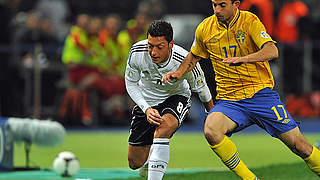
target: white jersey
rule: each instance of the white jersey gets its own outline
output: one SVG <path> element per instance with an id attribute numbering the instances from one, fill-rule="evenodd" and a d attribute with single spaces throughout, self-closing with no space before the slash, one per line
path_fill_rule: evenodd
<path id="1" fill-rule="evenodd" d="M 204 74 L 198 62 L 194 69 L 186 74 L 179 80 L 172 80 L 165 84 L 161 82 L 162 77 L 167 73 L 176 71 L 189 52 L 177 45 L 173 46 L 171 54 L 168 60 L 162 63 L 153 63 L 151 57 L 148 52 L 148 43 L 147 39 L 134 44 L 131 49 L 127 63 L 126 72 L 125 74 L 126 88 L 130 96 L 137 105 L 145 112 L 146 109 L 151 106 L 157 105 L 162 102 L 170 96 L 175 95 L 181 95 L 190 98 L 191 94 L 191 91 L 200 94 L 200 101 L 206 102 L 210 101 L 211 95 L 205 81 Z"/>

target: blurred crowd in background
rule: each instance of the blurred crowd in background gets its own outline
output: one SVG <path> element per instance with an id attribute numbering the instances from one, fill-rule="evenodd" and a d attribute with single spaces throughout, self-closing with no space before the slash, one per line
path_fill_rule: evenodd
<path id="1" fill-rule="evenodd" d="M 123 0 L 119 1 L 99 0 L 0 0 L 0 22 L 1 26 L 0 35 L 0 113 L 2 117 L 24 117 L 51 118 L 59 120 L 66 124 L 91 126 L 102 125 L 127 125 L 131 108 L 134 104 L 126 94 L 124 83 L 124 72 L 131 45 L 136 42 L 146 38 L 146 33 L 149 23 L 156 19 L 166 19 L 173 24 L 175 42 L 189 50 L 197 24 L 206 17 L 213 15 L 211 1 L 207 0 L 199 2 L 191 0 Z M 320 32 L 320 0 L 242 0 L 240 9 L 250 11 L 256 14 L 265 25 L 268 33 L 276 40 L 280 51 L 280 59 L 271 61 L 272 71 L 276 80 L 276 88 L 287 105 L 287 108 L 294 117 L 315 118 L 320 117 Z M 201 63 L 204 71 L 210 71 L 210 65 Z M 209 85 L 214 96 L 214 85 Z M 192 115 L 190 119 L 198 117 Z"/>

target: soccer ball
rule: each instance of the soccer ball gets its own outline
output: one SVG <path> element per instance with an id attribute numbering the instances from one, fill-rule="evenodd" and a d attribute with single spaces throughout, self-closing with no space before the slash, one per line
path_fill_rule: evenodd
<path id="1" fill-rule="evenodd" d="M 75 175 L 78 171 L 80 167 L 79 162 L 77 158 L 73 153 L 68 151 L 63 151 L 65 152 L 60 152 L 56 158 L 54 160 L 53 164 L 53 168 L 55 172 L 63 177 L 70 177 Z"/>

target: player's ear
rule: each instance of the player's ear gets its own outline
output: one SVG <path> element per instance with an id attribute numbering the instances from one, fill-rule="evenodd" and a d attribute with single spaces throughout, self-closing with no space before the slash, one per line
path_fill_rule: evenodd
<path id="1" fill-rule="evenodd" d="M 174 40 L 171 40 L 169 43 L 169 49 L 172 49 L 174 44 Z"/>
<path id="2" fill-rule="evenodd" d="M 240 0 L 235 0 L 233 4 L 238 8 L 240 7 Z"/>

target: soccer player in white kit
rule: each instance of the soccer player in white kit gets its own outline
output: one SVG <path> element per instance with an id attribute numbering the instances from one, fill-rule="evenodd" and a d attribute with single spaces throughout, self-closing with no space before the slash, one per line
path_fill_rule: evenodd
<path id="1" fill-rule="evenodd" d="M 131 169 L 137 169 L 148 164 L 148 179 L 157 180 L 162 179 L 169 161 L 169 140 L 175 132 L 180 126 L 190 108 L 191 104 L 190 98 L 192 92 L 196 92 L 208 112 L 213 106 L 212 96 L 206 83 L 203 72 L 199 64 L 182 78 L 178 80 L 172 80 L 165 84 L 161 82 L 162 76 L 169 72 L 177 69 L 188 53 L 186 50 L 179 46 L 174 44 L 172 27 L 170 23 L 163 21 L 155 21 L 150 24 L 148 31 L 147 39 L 136 43 L 132 46 L 127 63 L 125 78 L 126 88 L 128 93 L 132 99 L 137 105 L 133 108 L 133 115 L 130 130 L 128 157 L 129 165 Z"/>

